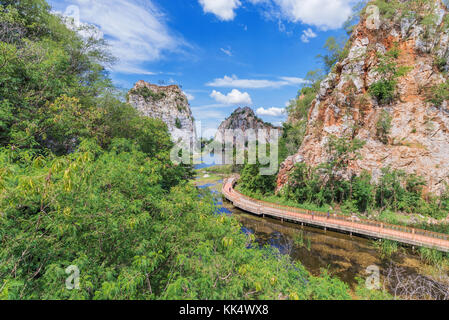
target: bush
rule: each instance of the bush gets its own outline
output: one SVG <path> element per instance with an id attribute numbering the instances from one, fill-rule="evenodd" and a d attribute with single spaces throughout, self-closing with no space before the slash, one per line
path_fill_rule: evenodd
<path id="1" fill-rule="evenodd" d="M 389 240 L 379 240 L 375 242 L 375 243 L 380 253 L 381 258 L 383 259 L 387 258 L 391 258 L 393 254 L 395 254 L 398 250 L 398 242 Z"/>
<path id="2" fill-rule="evenodd" d="M 396 88 L 397 82 L 394 80 L 378 80 L 380 81 L 376 82 L 370 86 L 369 91 L 371 95 L 375 97 L 380 104 L 388 104 L 394 101 L 396 93 Z"/>
<path id="3" fill-rule="evenodd" d="M 245 191 L 252 193 L 264 194 L 273 193 L 276 185 L 276 175 L 260 175 L 260 169 L 261 167 L 259 163 L 255 164 L 245 164 L 241 172 L 239 183 L 240 187 Z"/>
<path id="4" fill-rule="evenodd" d="M 392 126 L 392 117 L 386 110 L 382 110 L 382 111 L 378 120 L 376 124 L 376 132 L 377 136 L 384 144 L 388 143 L 388 135 L 390 134 Z"/>
<path id="5" fill-rule="evenodd" d="M 399 170 L 393 170 L 387 167 L 382 169 L 382 176 L 377 184 L 371 183 L 371 175 L 365 171 L 349 180 L 333 175 L 332 171 L 325 171 L 326 165 L 315 168 L 308 167 L 304 162 L 296 165 L 284 190 L 283 197 L 302 204 L 311 203 L 319 206 L 339 204 L 343 213 L 366 212 L 373 209 L 378 209 L 382 211 L 381 220 L 391 223 L 399 223 L 397 216 L 393 211 L 404 211 L 410 213 L 418 213 L 437 218 L 445 217 L 448 213 L 448 193 L 444 193 L 439 197 L 429 197 L 428 202 L 422 197 L 423 189 L 426 184 L 423 178 L 414 174 L 408 174 Z"/>
<path id="6" fill-rule="evenodd" d="M 182 126 L 181 122 L 179 118 L 176 118 L 175 123 L 176 128 L 181 129 L 182 127 Z"/>
<path id="7" fill-rule="evenodd" d="M 283 128 L 282 136 L 279 142 L 279 163 L 282 163 L 287 157 L 297 153 L 301 145 L 305 135 L 307 126 L 307 120 L 301 120 L 294 124 L 284 123 Z"/>
<path id="8" fill-rule="evenodd" d="M 407 74 L 412 68 L 407 66 L 398 66 L 397 60 L 400 54 L 400 51 L 396 42 L 393 47 L 385 54 L 378 54 L 378 64 L 375 70 L 381 75 L 381 79 L 370 86 L 369 91 L 370 94 L 377 99 L 380 104 L 387 104 L 392 102 L 396 97 L 397 78 L 401 77 Z"/>
<path id="9" fill-rule="evenodd" d="M 447 62 L 446 58 L 442 57 L 436 57 L 434 60 L 434 65 L 437 69 L 438 71 L 442 72 L 446 71 L 447 63 Z"/>
<path id="10" fill-rule="evenodd" d="M 432 86 L 429 91 L 427 97 L 427 101 L 431 103 L 437 107 L 441 107 L 445 101 L 449 101 L 449 82 L 444 83 Z"/>
<path id="11" fill-rule="evenodd" d="M 163 92 L 154 92 L 150 89 L 146 87 L 140 87 L 136 89 L 132 89 L 130 92 L 131 94 L 136 95 L 143 97 L 146 102 L 157 101 L 163 99 L 167 95 Z"/>

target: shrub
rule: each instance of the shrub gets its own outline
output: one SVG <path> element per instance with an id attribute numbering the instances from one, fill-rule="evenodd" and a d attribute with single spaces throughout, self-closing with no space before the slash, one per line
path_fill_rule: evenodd
<path id="1" fill-rule="evenodd" d="M 395 80 L 380 80 L 371 85 L 369 89 L 370 94 L 376 98 L 379 103 L 384 104 L 388 104 L 392 102 L 395 98 L 396 87 L 397 83 Z"/>
<path id="2" fill-rule="evenodd" d="M 182 128 L 182 124 L 179 118 L 176 118 L 175 123 L 176 128 L 180 129 Z"/>
<path id="3" fill-rule="evenodd" d="M 437 107 L 441 107 L 443 105 L 444 101 L 448 101 L 449 99 L 449 82 L 445 82 L 440 84 L 431 87 L 427 96 L 427 101 L 433 104 Z"/>
<path id="4" fill-rule="evenodd" d="M 385 54 L 378 54 L 378 65 L 375 70 L 381 75 L 381 79 L 370 86 L 369 91 L 371 95 L 375 97 L 380 104 L 386 104 L 390 103 L 395 99 L 396 95 L 397 78 L 401 77 L 407 74 L 411 69 L 411 67 L 405 66 L 398 66 L 397 60 L 400 54 L 397 43 L 395 43 L 393 47 Z"/>
<path id="5" fill-rule="evenodd" d="M 391 258 L 393 254 L 397 252 L 398 250 L 398 242 L 389 240 L 379 240 L 375 242 L 375 244 L 380 252 L 380 255 L 382 259 L 389 258 Z"/>
<path id="6" fill-rule="evenodd" d="M 275 187 L 276 175 L 259 175 L 261 166 L 258 162 L 257 164 L 246 164 L 242 170 L 240 179 L 239 184 L 244 191 L 248 191 L 252 193 L 266 194 L 274 192 Z"/>
<path id="7" fill-rule="evenodd" d="M 386 144 L 388 141 L 388 135 L 390 134 L 392 125 L 392 117 L 386 110 L 382 110 L 382 111 L 378 120 L 376 124 L 376 132 L 377 136 L 380 140 L 381 141 Z"/>
<path id="8" fill-rule="evenodd" d="M 139 87 L 139 88 L 131 90 L 131 94 L 137 95 L 143 97 L 146 102 L 155 101 L 161 100 L 161 99 L 165 98 L 166 94 L 163 92 L 154 92 L 150 89 L 146 87 Z"/>
<path id="9" fill-rule="evenodd" d="M 434 61 L 434 65 L 438 70 L 438 71 L 442 72 L 446 71 L 447 61 L 444 57 L 436 57 Z"/>

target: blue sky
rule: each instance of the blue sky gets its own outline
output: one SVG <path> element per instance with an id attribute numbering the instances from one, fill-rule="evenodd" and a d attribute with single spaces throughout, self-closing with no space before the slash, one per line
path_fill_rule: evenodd
<path id="1" fill-rule="evenodd" d="M 251 106 L 263 120 L 278 124 L 287 117 L 282 111 L 289 100 L 295 97 L 303 82 L 307 72 L 321 66 L 315 55 L 323 52 L 322 47 L 328 36 L 344 36 L 341 26 L 351 12 L 354 0 L 63 0 L 49 0 L 54 10 L 73 17 L 81 22 L 95 25 L 110 44 L 112 53 L 119 59 L 111 71 L 111 77 L 118 86 L 128 89 L 137 81 L 142 79 L 152 83 L 180 84 L 188 97 L 195 119 L 201 122 L 203 128 L 215 128 L 238 106 Z"/>

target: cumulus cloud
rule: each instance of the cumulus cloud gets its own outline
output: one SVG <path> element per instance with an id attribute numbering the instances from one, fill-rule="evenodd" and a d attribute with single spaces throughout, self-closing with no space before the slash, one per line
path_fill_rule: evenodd
<path id="1" fill-rule="evenodd" d="M 120 60 L 113 68 L 114 71 L 130 74 L 138 74 L 151 75 L 155 73 L 146 70 L 142 65 L 146 62 L 156 61 L 162 58 L 164 52 L 177 52 L 182 51 L 182 47 L 187 46 L 187 43 L 179 37 L 173 35 L 165 23 L 165 17 L 161 11 L 155 6 L 151 0 L 140 0 L 136 1 L 126 0 L 110 0 L 106 1 L 90 0 L 71 0 L 70 3 L 76 5 L 81 22 L 90 24 L 96 26 L 107 39 L 110 46 L 111 53 Z"/>
<path id="2" fill-rule="evenodd" d="M 205 13 L 211 13 L 217 16 L 220 20 L 227 21 L 233 20 L 235 16 L 235 11 L 241 4 L 240 0 L 199 0 L 200 5 L 202 6 Z"/>
<path id="3" fill-rule="evenodd" d="M 297 22 L 318 27 L 324 30 L 340 28 L 352 12 L 352 5 L 357 1 L 353 0 L 245 0 L 253 5 L 262 7 L 264 16 L 297 23 Z M 242 4 L 241 0 L 199 0 L 200 5 L 202 6 L 205 13 L 211 13 L 217 16 L 220 20 L 227 21 L 233 20 L 236 14 L 235 12 Z M 284 25 L 280 22 L 280 27 Z"/>
<path id="4" fill-rule="evenodd" d="M 336 29 L 340 27 L 352 13 L 352 5 L 355 0 L 271 0 L 277 9 L 270 8 L 272 12 L 276 10 L 276 14 L 289 21 L 294 22 L 300 22 L 309 25 L 316 26 L 324 30 L 331 29 Z"/>
<path id="5" fill-rule="evenodd" d="M 222 78 L 218 78 L 206 84 L 207 86 L 214 87 L 228 87 L 252 89 L 269 88 L 277 88 L 285 86 L 304 84 L 308 82 L 302 78 L 292 77 L 281 77 L 277 80 L 251 79 L 239 79 L 235 74 L 231 77 L 226 75 Z"/>
<path id="6" fill-rule="evenodd" d="M 258 108 L 256 111 L 257 114 L 261 116 L 270 116 L 277 117 L 281 116 L 285 114 L 285 109 L 283 108 L 277 108 L 274 107 L 266 109 L 264 108 Z"/>
<path id="7" fill-rule="evenodd" d="M 236 89 L 233 89 L 231 92 L 226 95 L 222 94 L 222 93 L 215 90 L 213 90 L 210 96 L 218 102 L 227 105 L 251 105 L 252 101 L 250 95 L 246 92 L 243 93 Z"/>
<path id="8" fill-rule="evenodd" d="M 251 3 L 263 7 L 263 15 L 268 18 L 272 18 L 276 19 L 285 20 L 296 23 L 297 22 L 318 27 L 323 30 L 340 28 L 352 12 L 352 6 L 358 1 L 352 0 L 247 0 Z"/>
<path id="9" fill-rule="evenodd" d="M 307 43 L 309 43 L 311 38 L 316 38 L 317 36 L 317 35 L 311 28 L 307 28 L 309 29 L 303 30 L 303 35 L 302 33 L 301 38 L 302 42 Z"/>
<path id="10" fill-rule="evenodd" d="M 185 96 L 186 96 L 189 101 L 193 101 L 195 98 L 192 94 L 185 92 L 183 92 Z"/>

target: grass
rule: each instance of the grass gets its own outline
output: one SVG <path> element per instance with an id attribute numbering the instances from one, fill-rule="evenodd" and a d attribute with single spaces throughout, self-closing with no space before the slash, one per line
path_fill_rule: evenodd
<path id="1" fill-rule="evenodd" d="M 374 242 L 374 246 L 378 249 L 380 253 L 380 257 L 383 259 L 387 258 L 391 258 L 394 253 L 398 252 L 399 248 L 399 244 L 395 241 L 387 240 L 381 239 L 383 240 L 378 240 Z"/>
<path id="2" fill-rule="evenodd" d="M 232 165 L 215 165 L 217 166 L 206 167 L 208 168 L 199 169 L 200 171 L 204 171 L 208 173 L 228 174 L 230 174 L 232 173 Z"/>
<path id="3" fill-rule="evenodd" d="M 195 184 L 198 185 L 202 185 L 214 183 L 218 183 L 218 181 L 222 180 L 222 176 L 218 175 L 219 174 L 206 173 L 202 173 L 198 172 L 197 178 L 195 180 Z"/>
<path id="4" fill-rule="evenodd" d="M 419 254 L 421 258 L 421 260 L 431 265 L 436 266 L 448 266 L 449 264 L 449 254 L 441 252 L 437 250 L 423 247 L 419 247 Z"/>

